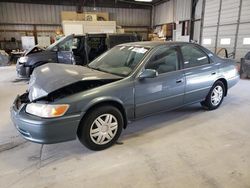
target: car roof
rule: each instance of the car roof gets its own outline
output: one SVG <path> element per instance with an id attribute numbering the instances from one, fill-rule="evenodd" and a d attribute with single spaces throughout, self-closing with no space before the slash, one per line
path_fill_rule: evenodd
<path id="1" fill-rule="evenodd" d="M 120 44 L 119 46 L 125 45 L 128 46 L 138 46 L 151 48 L 164 45 L 180 45 L 189 44 L 193 44 L 195 43 L 185 42 L 180 42 L 164 41 L 143 41 L 139 42 L 132 42 Z"/>
<path id="2" fill-rule="evenodd" d="M 75 34 L 74 37 L 78 37 L 89 36 L 102 36 L 106 35 L 113 36 L 136 36 L 136 34 L 132 33 L 109 33 L 111 34 L 103 33 L 89 33 L 85 34 Z"/>

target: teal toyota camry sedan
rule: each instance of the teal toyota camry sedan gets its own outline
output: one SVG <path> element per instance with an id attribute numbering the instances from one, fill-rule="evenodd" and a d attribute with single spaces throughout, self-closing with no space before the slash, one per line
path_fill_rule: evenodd
<path id="1" fill-rule="evenodd" d="M 220 106 L 229 89 L 238 82 L 239 76 L 236 64 L 233 60 L 220 58 L 207 49 L 197 44 L 180 42 L 138 42 L 134 43 L 128 43 L 116 46 L 94 60 L 86 67 L 53 63 L 46 64 L 36 69 L 31 76 L 27 92 L 17 96 L 11 108 L 11 115 L 14 125 L 24 138 L 33 142 L 45 144 L 49 144 L 72 140 L 78 138 L 82 144 L 93 150 L 101 150 L 112 146 L 117 140 L 129 122 L 157 113 L 174 109 L 194 103 L 200 103 L 206 110 L 214 110 Z"/>

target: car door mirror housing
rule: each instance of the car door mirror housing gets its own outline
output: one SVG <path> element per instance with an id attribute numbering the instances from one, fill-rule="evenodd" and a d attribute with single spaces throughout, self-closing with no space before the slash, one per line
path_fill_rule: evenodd
<path id="1" fill-rule="evenodd" d="M 158 76 L 158 72 L 156 70 L 152 69 L 146 69 L 140 73 L 139 77 L 140 79 L 149 78 L 154 78 Z"/>

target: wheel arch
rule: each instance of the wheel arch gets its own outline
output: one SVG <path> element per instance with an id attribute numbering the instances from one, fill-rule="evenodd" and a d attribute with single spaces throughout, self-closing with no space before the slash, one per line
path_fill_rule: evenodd
<path id="1" fill-rule="evenodd" d="M 85 107 L 84 112 L 85 112 L 81 119 L 81 122 L 84 121 L 85 118 L 87 114 L 88 114 L 96 108 L 100 107 L 101 106 L 107 105 L 116 107 L 121 113 L 123 117 L 124 123 L 123 127 L 124 129 L 126 128 L 128 123 L 126 111 L 123 104 L 119 99 L 109 98 L 105 98 L 99 99 L 97 98 L 93 100 L 95 101 L 91 101 L 90 104 Z M 80 128 L 81 123 L 80 122 L 77 131 L 78 132 Z"/>
<path id="2" fill-rule="evenodd" d="M 225 88 L 225 92 L 224 96 L 227 96 L 228 88 L 228 84 L 226 79 L 224 78 L 221 78 L 217 79 L 215 83 L 218 81 L 220 81 L 224 84 Z"/>

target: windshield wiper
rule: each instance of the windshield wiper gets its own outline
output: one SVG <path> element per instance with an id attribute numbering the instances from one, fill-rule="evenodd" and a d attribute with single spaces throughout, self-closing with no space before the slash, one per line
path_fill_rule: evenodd
<path id="1" fill-rule="evenodd" d="M 90 67 L 88 64 L 87 67 L 93 70 L 97 70 L 98 71 L 107 73 L 119 76 L 124 77 L 125 77 L 125 75 L 111 72 L 104 70 L 98 67 Z"/>
<path id="2" fill-rule="evenodd" d="M 91 67 L 88 65 L 87 64 L 87 68 L 94 70 L 102 71 L 103 70 L 97 67 Z"/>

